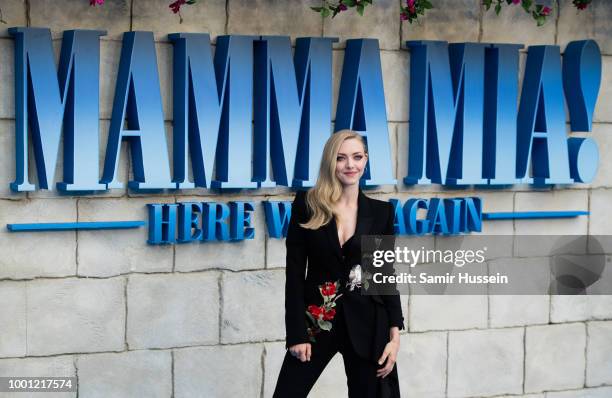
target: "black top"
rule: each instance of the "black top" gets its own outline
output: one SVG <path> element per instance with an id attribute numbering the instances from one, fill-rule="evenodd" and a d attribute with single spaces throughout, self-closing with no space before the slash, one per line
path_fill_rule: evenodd
<path id="1" fill-rule="evenodd" d="M 345 286 L 351 267 L 361 262 L 361 235 L 394 235 L 395 210 L 390 203 L 368 197 L 359 189 L 357 223 L 354 235 L 341 247 L 339 241 L 335 219 L 315 230 L 305 229 L 298 224 L 308 222 L 310 216 L 305 200 L 306 191 L 298 191 L 292 206 L 292 214 L 286 240 L 287 255 L 286 260 L 285 317 L 287 347 L 297 344 L 309 342 L 305 312 L 308 305 L 321 305 L 322 299 L 318 287 L 326 282 L 341 281 L 341 287 Z M 355 350 L 360 356 L 377 360 L 389 339 L 389 328 L 394 325 L 403 330 L 403 319 L 399 295 L 361 295 L 359 288 L 349 293 L 347 288 L 341 298 L 344 315 L 350 339 Z"/>

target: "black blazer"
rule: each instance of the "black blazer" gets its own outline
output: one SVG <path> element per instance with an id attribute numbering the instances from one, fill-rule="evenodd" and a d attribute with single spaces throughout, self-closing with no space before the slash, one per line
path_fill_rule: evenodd
<path id="1" fill-rule="evenodd" d="M 403 319 L 399 295 L 362 295 L 358 288 L 351 292 L 344 287 L 352 266 L 361 263 L 361 235 L 394 235 L 394 208 L 389 202 L 368 198 L 359 188 L 357 221 L 355 233 L 345 244 L 350 246 L 340 248 L 336 223 L 333 218 L 329 223 L 316 230 L 306 229 L 298 225 L 307 221 L 310 217 L 305 200 L 306 191 L 298 191 L 291 209 L 291 217 L 286 240 L 286 277 L 285 302 L 286 347 L 309 342 L 307 331 L 308 326 L 305 312 L 308 305 L 320 305 L 323 300 L 317 287 L 327 281 L 340 280 L 344 295 L 337 300 L 342 300 L 343 310 L 350 338 L 355 351 L 362 357 L 378 360 L 389 339 L 389 327 L 396 326 L 403 330 Z"/>

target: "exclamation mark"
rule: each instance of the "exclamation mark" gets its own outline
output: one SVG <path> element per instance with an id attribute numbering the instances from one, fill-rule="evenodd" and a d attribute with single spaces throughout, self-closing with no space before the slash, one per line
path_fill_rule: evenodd
<path id="1" fill-rule="evenodd" d="M 570 116 L 571 131 L 592 131 L 592 120 L 601 81 L 601 56 L 600 49 L 594 40 L 572 41 L 567 45 L 563 59 L 563 85 Z M 592 181 L 596 174 L 598 166 L 599 156 L 597 143 L 591 138 L 570 137 L 568 140 L 569 160 L 571 177 L 577 182 L 588 183 Z"/>

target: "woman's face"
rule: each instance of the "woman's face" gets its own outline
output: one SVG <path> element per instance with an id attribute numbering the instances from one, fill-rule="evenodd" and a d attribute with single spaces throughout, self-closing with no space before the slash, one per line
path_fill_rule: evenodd
<path id="1" fill-rule="evenodd" d="M 335 175 L 343 186 L 357 184 L 362 176 L 367 162 L 367 156 L 360 141 L 356 139 L 345 139 L 341 145 L 337 154 Z"/>

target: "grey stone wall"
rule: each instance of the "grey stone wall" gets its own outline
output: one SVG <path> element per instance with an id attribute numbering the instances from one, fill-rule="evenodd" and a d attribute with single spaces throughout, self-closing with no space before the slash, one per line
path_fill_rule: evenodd
<path id="1" fill-rule="evenodd" d="M 42 26 L 51 28 L 58 51 L 63 30 L 82 28 L 105 29 L 108 33 L 101 42 L 101 148 L 105 148 L 122 33 L 131 30 L 154 31 L 168 135 L 172 129 L 172 49 L 166 34 L 174 32 L 209 32 L 212 36 L 236 33 L 340 37 L 334 48 L 334 98 L 336 102 L 345 42 L 347 38 L 374 37 L 380 41 L 390 139 L 397 180 L 405 176 L 407 155 L 409 53 L 402 43 L 411 39 L 506 42 L 565 45 L 574 39 L 594 38 L 603 52 L 603 79 L 592 131 L 601 153 L 599 174 L 593 184 L 537 190 L 524 186 L 481 192 L 486 211 L 590 210 L 591 216 L 565 220 L 543 221 L 504 221 L 484 225 L 486 234 L 548 234 L 551 228 L 560 233 L 612 234 L 609 214 L 612 204 L 612 138 L 612 3 L 598 0 L 579 15 L 568 0 L 552 0 L 559 11 L 540 29 L 527 14 L 507 8 L 499 18 L 491 12 L 485 13 L 478 0 L 436 1 L 441 7 L 428 13 L 418 25 L 400 23 L 398 16 L 399 0 L 377 0 L 363 18 L 348 13 L 324 22 L 308 8 L 319 1 L 207 0 L 184 10 L 182 22 L 166 8 L 170 0 L 107 0 L 103 7 L 90 8 L 87 0 L 4 0 L 0 4 L 6 25 L 0 25 L 0 292 L 0 376 L 78 376 L 78 393 L 55 396 L 106 397 L 271 397 L 284 353 L 283 295 L 284 287 L 284 242 L 266 237 L 262 207 L 255 211 L 256 239 L 236 243 L 206 244 L 154 247 L 146 245 L 146 229 L 106 232 L 7 233 L 4 224 L 26 220 L 32 222 L 146 219 L 145 203 L 185 201 L 190 199 L 227 201 L 243 198 L 255 201 L 289 199 L 292 192 L 282 188 L 258 190 L 253 195 L 241 194 L 215 195 L 205 190 L 182 192 L 169 196 L 135 194 L 125 189 L 84 197 L 59 196 L 56 192 L 11 193 L 8 187 L 14 176 L 14 151 L 13 42 L 5 29 L 10 26 Z M 553 398 L 612 397 L 612 296 L 402 296 L 408 330 L 403 331 L 398 366 L 403 397 L 510 397 Z M 379 188 L 369 194 L 380 199 L 474 195 L 474 190 L 448 191 L 435 187 L 408 187 L 401 184 Z M 342 361 L 337 355 L 314 388 L 312 397 L 346 397 Z M 126 182 L 131 171 L 124 147 L 119 174 Z"/>

